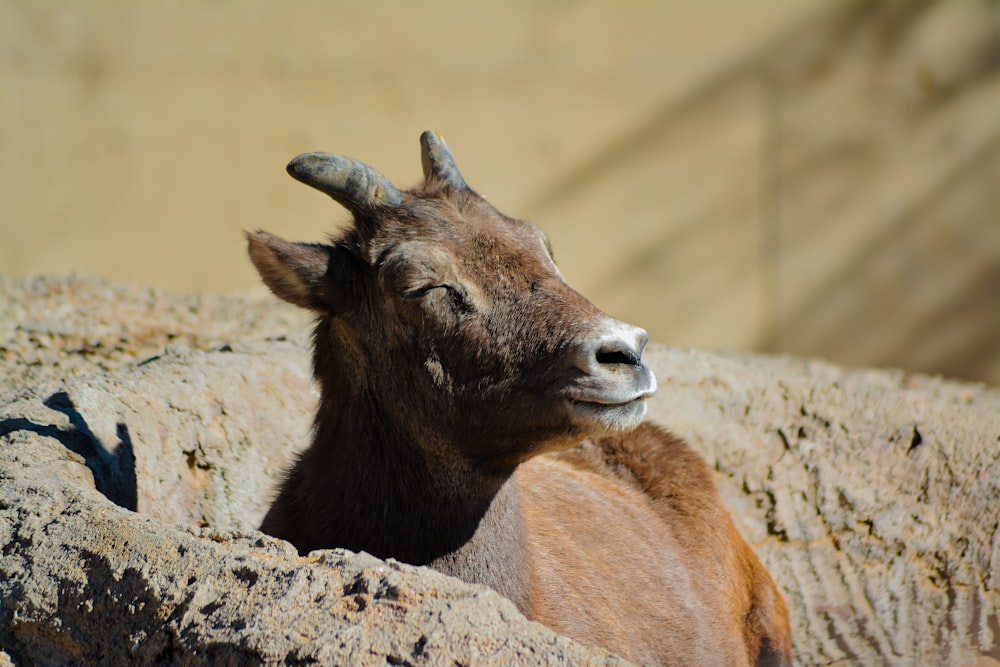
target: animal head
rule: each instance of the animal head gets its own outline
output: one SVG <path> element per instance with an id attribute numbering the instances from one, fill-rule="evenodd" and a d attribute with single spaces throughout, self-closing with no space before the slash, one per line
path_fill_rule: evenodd
<path id="1" fill-rule="evenodd" d="M 286 169 L 294 178 L 329 195 L 353 213 L 352 227 L 328 244 L 292 243 L 262 231 L 248 235 L 250 258 L 266 284 L 278 297 L 317 314 L 315 368 L 323 394 L 317 426 L 332 412 L 364 409 L 385 438 L 415 438 L 458 456 L 512 464 L 540 452 L 570 446 L 581 439 L 636 427 L 645 415 L 645 400 L 656 390 L 655 378 L 641 360 L 647 333 L 609 317 L 568 285 L 554 262 L 547 238 L 535 225 L 503 215 L 467 185 L 443 139 L 428 131 L 420 137 L 424 181 L 412 190 L 400 190 L 384 176 L 358 160 L 325 153 L 307 153 L 294 158 Z"/>

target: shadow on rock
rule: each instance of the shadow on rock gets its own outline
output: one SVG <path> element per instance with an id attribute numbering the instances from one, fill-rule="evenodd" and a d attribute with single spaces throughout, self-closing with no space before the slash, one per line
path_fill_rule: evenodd
<path id="1" fill-rule="evenodd" d="M 86 466 L 92 471 L 96 489 L 117 505 L 132 511 L 137 511 L 137 484 L 134 449 L 127 425 L 121 421 L 116 424 L 117 445 L 109 448 L 93 432 L 66 392 L 60 390 L 45 399 L 44 406 L 67 415 L 72 428 L 65 429 L 49 424 L 39 424 L 25 418 L 13 418 L 0 420 L 0 437 L 16 431 L 30 431 L 44 437 L 55 439 L 68 449 L 84 458 Z"/>

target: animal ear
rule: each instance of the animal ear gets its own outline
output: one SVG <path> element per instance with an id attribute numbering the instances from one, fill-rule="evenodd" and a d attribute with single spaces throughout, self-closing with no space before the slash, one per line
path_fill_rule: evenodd
<path id="1" fill-rule="evenodd" d="M 354 261 L 345 250 L 337 246 L 290 242 L 266 232 L 247 233 L 249 256 L 264 282 L 276 296 L 297 306 L 322 313 L 336 315 L 350 309 L 353 302 Z"/>

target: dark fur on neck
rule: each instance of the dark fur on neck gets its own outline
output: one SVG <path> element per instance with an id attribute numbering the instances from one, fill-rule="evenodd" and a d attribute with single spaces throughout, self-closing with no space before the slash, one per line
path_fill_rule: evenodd
<path id="1" fill-rule="evenodd" d="M 528 596 L 531 567 L 513 475 L 515 467 L 453 456 L 455 451 L 419 425 L 397 423 L 391 416 L 402 412 L 379 404 L 380 394 L 365 386 L 366 372 L 346 363 L 342 349 L 335 364 L 323 336 L 317 336 L 315 370 L 322 389 L 312 445 L 304 452 L 281 485 L 278 498 L 262 522 L 261 531 L 291 542 L 301 554 L 335 546 L 417 565 L 426 565 L 469 582 L 491 586 L 523 608 Z M 324 318 L 316 328 L 331 326 Z"/>

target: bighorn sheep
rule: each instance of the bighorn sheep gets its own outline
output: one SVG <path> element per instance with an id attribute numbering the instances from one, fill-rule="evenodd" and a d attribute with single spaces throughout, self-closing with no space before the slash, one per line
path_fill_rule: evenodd
<path id="1" fill-rule="evenodd" d="M 421 136 L 424 183 L 403 192 L 370 166 L 350 158 L 321 153 L 300 154 L 286 168 L 294 178 L 329 195 L 353 213 L 353 226 L 328 245 L 292 243 L 261 231 L 248 236 L 250 259 L 275 295 L 316 313 L 314 371 L 322 391 L 312 442 L 286 476 L 260 530 L 291 542 L 301 552 L 340 546 L 430 567 L 470 582 L 486 584 L 511 599 L 525 615 L 584 643 L 596 644 L 641 663 L 708 665 L 789 664 L 791 647 L 787 607 L 772 578 L 737 531 L 719 499 L 708 467 L 684 442 L 642 420 L 656 380 L 641 360 L 647 333 L 607 316 L 564 282 L 543 233 L 532 224 L 503 215 L 467 186 L 442 138 L 428 131 Z"/>

